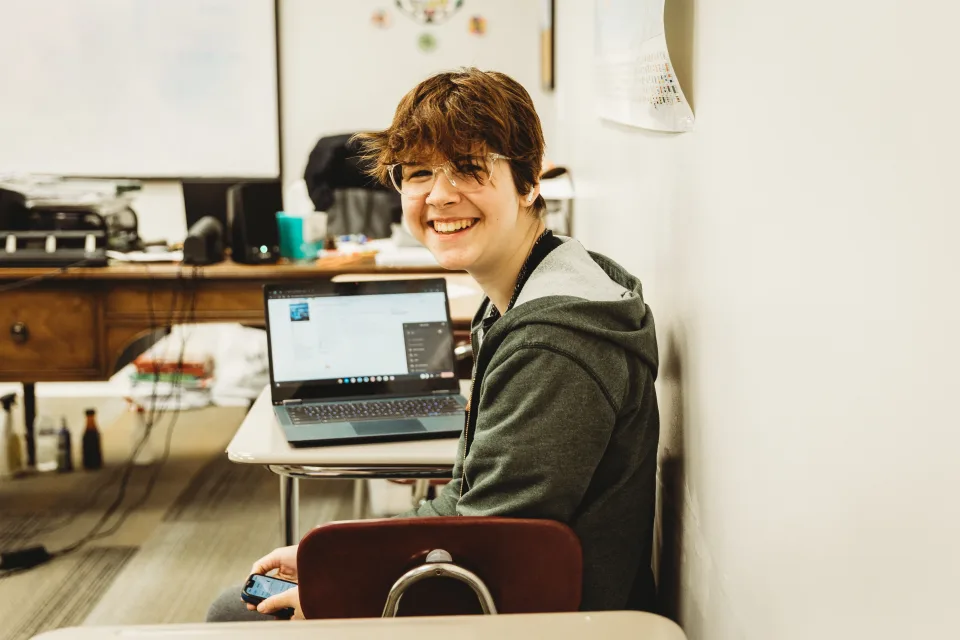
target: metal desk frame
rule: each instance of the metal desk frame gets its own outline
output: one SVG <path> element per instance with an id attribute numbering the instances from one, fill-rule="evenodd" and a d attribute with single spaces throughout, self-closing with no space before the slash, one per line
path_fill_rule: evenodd
<path id="1" fill-rule="evenodd" d="M 452 472 L 452 465 L 404 466 L 328 466 L 294 465 L 266 465 L 270 470 L 280 476 L 280 503 L 283 540 L 286 547 L 299 542 L 299 479 L 352 479 L 356 480 L 375 479 L 413 479 L 418 481 L 414 491 L 415 496 L 425 495 L 429 479 L 450 479 Z M 355 505 L 362 499 L 362 483 L 356 483 L 355 488 Z"/>

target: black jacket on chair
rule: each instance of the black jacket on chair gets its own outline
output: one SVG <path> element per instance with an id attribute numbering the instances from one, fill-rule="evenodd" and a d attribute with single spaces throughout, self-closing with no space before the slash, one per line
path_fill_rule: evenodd
<path id="1" fill-rule="evenodd" d="M 400 197 L 394 189 L 380 184 L 365 172 L 359 156 L 360 151 L 357 145 L 349 143 L 352 133 L 321 137 L 310 154 L 304 174 L 304 179 L 311 199 L 317 211 L 328 212 L 328 233 L 334 235 L 362 233 L 370 237 L 386 237 L 390 235 L 389 226 L 391 222 L 399 222 L 401 217 Z"/>

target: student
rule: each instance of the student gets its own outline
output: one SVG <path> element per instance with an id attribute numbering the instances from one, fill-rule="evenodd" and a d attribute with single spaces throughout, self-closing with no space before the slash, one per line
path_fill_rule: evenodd
<path id="1" fill-rule="evenodd" d="M 472 324 L 475 370 L 467 427 L 450 482 L 435 499 L 400 517 L 445 516 L 502 516 L 552 519 L 568 524 L 580 538 L 584 556 L 582 609 L 653 609 L 655 589 L 650 568 L 659 423 L 654 381 L 659 363 L 653 318 L 642 297 L 640 281 L 610 259 L 589 252 L 576 240 L 554 236 L 544 225 L 545 203 L 538 190 L 545 145 L 540 123 L 527 90 L 506 75 L 470 68 L 432 76 L 402 98 L 389 129 L 359 136 L 375 176 L 401 193 L 404 223 L 445 268 L 470 272 L 487 296 Z M 254 564 L 253 573 L 277 569 L 296 580 L 296 546 L 278 549 Z M 296 589 L 262 602 L 260 612 L 300 606 Z M 211 609 L 211 619 L 238 619 L 226 611 L 240 609 L 235 589 Z"/>

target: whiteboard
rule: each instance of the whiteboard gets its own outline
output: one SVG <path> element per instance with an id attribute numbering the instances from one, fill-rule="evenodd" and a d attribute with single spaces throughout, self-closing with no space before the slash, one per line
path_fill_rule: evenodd
<path id="1" fill-rule="evenodd" d="M 275 0 L 0 0 L 0 152 L 0 172 L 29 172 L 67 175 L 145 178 L 218 177 L 277 177 L 279 173 L 279 143 Z"/>

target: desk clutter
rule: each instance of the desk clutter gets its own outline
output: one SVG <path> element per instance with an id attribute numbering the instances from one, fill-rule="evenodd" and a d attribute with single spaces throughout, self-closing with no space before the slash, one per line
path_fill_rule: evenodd
<path id="1" fill-rule="evenodd" d="M 80 180 L 48 175 L 0 174 L 0 267 L 102 267 L 111 262 L 181 262 L 188 265 L 210 265 L 229 259 L 239 264 L 314 263 L 325 268 L 386 267 L 439 267 L 431 254 L 404 230 L 391 200 L 376 210 L 374 200 L 358 206 L 348 191 L 316 189 L 316 184 L 299 180 L 289 185 L 284 193 L 280 180 L 196 184 L 185 180 L 183 189 L 188 231 L 182 247 L 143 241 L 139 234 L 139 219 L 133 207 L 133 197 L 142 190 L 142 183 L 135 180 Z M 569 172 L 564 167 L 550 167 L 543 175 L 540 188 L 547 207 L 544 219 L 548 228 L 561 235 L 571 235 L 573 187 Z M 373 196 L 385 197 L 391 193 L 376 191 Z M 368 224 L 373 217 L 380 221 L 377 225 Z"/>
<path id="2" fill-rule="evenodd" d="M 40 415 L 35 418 L 34 428 L 36 439 L 36 463 L 31 469 L 26 463 L 24 439 L 14 426 L 11 409 L 16 400 L 14 393 L 0 397 L 3 411 L 0 415 L 0 481 L 25 477 L 34 471 L 67 473 L 76 470 L 75 457 L 79 452 L 82 469 L 89 471 L 99 470 L 105 465 L 100 431 L 95 409 L 84 410 L 84 431 L 76 443 L 67 416 L 61 416 L 58 423 L 52 416 Z"/>
<path id="3" fill-rule="evenodd" d="M 195 409 L 211 405 L 228 406 L 247 406 L 268 382 L 267 346 L 265 333 L 261 330 L 234 324 L 216 324 L 177 325 L 171 328 L 170 333 L 149 348 L 116 376 L 121 384 L 128 384 L 124 394 L 148 410 Z"/>
<path id="4" fill-rule="evenodd" d="M 131 205 L 131 194 L 140 189 L 140 183 L 135 181 L 69 180 L 51 176 L 0 174 L 0 238 L 2 242 L 0 253 L 0 267 L 53 267 L 78 266 L 94 267 L 107 265 L 106 250 L 128 251 L 141 248 L 137 216 Z"/>
<path id="5" fill-rule="evenodd" d="M 133 385 L 152 384 L 162 382 L 168 384 L 178 385 L 183 389 L 198 390 L 208 388 L 213 378 L 214 366 L 212 354 L 205 349 L 198 349 L 191 344 L 192 349 L 188 352 L 184 341 L 184 348 L 177 352 L 176 348 L 170 350 L 165 343 L 159 348 L 155 345 L 139 356 L 133 362 L 134 368 L 130 377 Z"/>

